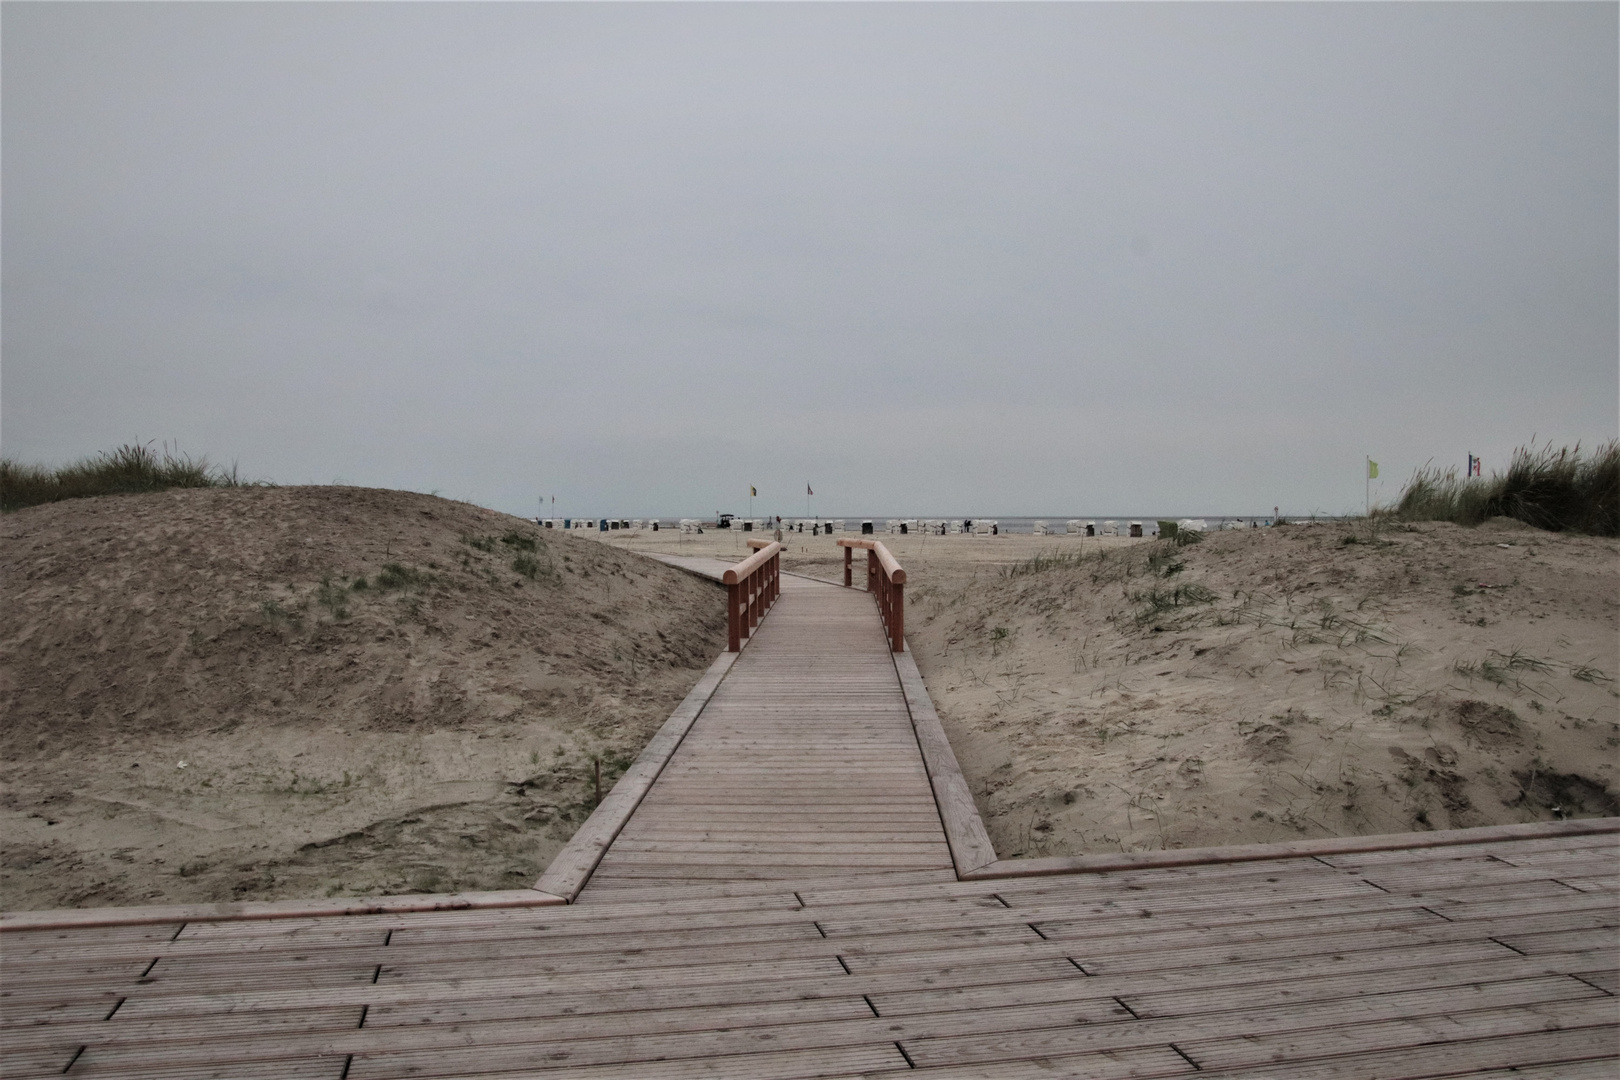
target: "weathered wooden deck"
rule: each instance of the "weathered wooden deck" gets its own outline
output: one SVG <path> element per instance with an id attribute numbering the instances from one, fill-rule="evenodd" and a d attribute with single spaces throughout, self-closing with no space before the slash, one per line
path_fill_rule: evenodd
<path id="1" fill-rule="evenodd" d="M 881 630 L 866 594 L 790 576 L 776 610 L 763 623 L 593 874 L 582 896 L 623 889 L 713 881 L 812 878 L 913 870 L 934 872 L 939 880 L 954 880 L 951 857 L 904 698 Z"/>
<path id="2" fill-rule="evenodd" d="M 793 578 L 741 656 L 718 666 L 612 802 L 616 819 L 580 848 L 574 904 L 541 894 L 482 894 L 483 909 L 274 916 L 274 905 L 8 916 L 0 940 L 0 1071 L 8 1076 L 229 1077 L 820 1077 L 824 1076 L 1309 1078 L 1482 1076 L 1611 1077 L 1620 1072 L 1617 990 L 1620 854 L 1614 820 L 1479 832 L 1473 844 L 1286 857 L 1174 867 L 1021 876 L 1018 862 L 968 861 L 992 878 L 957 880 L 976 843 L 929 752 L 917 679 L 907 688 L 865 595 Z"/>

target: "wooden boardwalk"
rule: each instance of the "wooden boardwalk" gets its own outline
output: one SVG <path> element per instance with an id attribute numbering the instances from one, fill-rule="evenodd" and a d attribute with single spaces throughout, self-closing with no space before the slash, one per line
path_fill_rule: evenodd
<path id="1" fill-rule="evenodd" d="M 752 879 L 798 879 L 902 871 L 935 871 L 939 880 L 954 880 L 951 857 L 893 661 L 866 594 L 787 576 L 781 597 L 593 874 L 583 896 L 627 888 Z"/>
<path id="2" fill-rule="evenodd" d="M 665 737 L 673 749 L 627 782 L 573 904 L 538 893 L 390 902 L 487 904 L 478 910 L 276 914 L 274 905 L 7 916 L 0 937 L 0 1072 L 5 1076 L 376 1078 L 1180 1077 L 1221 1078 L 1613 1077 L 1619 1073 L 1620 821 L 1566 823 L 1446 837 L 1452 846 L 1310 854 L 1280 847 L 1289 857 L 1075 874 L 1056 864 L 993 863 L 981 880 L 960 880 L 961 809 L 940 811 L 938 762 L 920 748 L 919 701 L 886 649 L 870 600 L 840 588 L 786 577 L 781 598 L 741 655 L 716 667 Z"/>

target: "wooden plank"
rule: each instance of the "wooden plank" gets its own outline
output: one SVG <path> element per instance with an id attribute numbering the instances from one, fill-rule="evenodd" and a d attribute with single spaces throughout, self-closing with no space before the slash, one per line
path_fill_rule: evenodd
<path id="1" fill-rule="evenodd" d="M 1151 938 L 1143 938 L 1128 949 L 1114 944 L 1102 949 L 1055 941 L 978 947 L 967 943 L 940 950 L 921 949 L 899 954 L 850 952 L 844 959 L 852 971 L 859 974 L 954 965 L 987 964 L 1040 957 L 1065 957 L 1079 963 L 1086 972 L 1102 975 L 1172 970 L 1192 966 L 1308 956 L 1327 958 L 1356 952 L 1448 943 L 1488 948 L 1489 944 L 1442 926 L 1431 930 L 1416 928 L 1343 932 L 1283 939 L 1267 938 L 1212 946 L 1155 948 Z M 1548 947 L 1544 951 L 1573 951 Z"/>
<path id="2" fill-rule="evenodd" d="M 861 997 L 852 995 L 844 1015 L 816 1020 L 778 1009 L 771 1019 L 740 1009 L 671 1010 L 686 1016 L 666 1017 L 667 1023 L 648 1026 L 640 1014 L 619 1014 L 612 1029 L 605 1032 L 600 1020 L 565 1016 L 483 1021 L 471 1024 L 421 1024 L 273 1036 L 223 1034 L 208 1040 L 207 1053 L 240 1061 L 273 1060 L 280 1056 L 363 1055 L 369 1063 L 366 1072 L 381 1071 L 386 1061 L 397 1072 L 468 1071 L 474 1057 L 478 1068 L 559 1067 L 551 1062 L 566 1062 L 568 1067 L 642 1060 L 648 1062 L 743 1053 L 765 1046 L 777 1049 L 835 1049 L 875 1044 L 959 1029 L 960 1018 L 923 1015 L 886 1021 L 874 1016 Z M 998 1031 L 1020 1031 L 1072 1024 L 1108 1024 L 1130 1019 L 1128 1011 L 1111 999 L 998 1009 L 979 1020 L 981 1026 Z M 126 1066 L 138 1068 L 173 1060 L 185 1051 L 171 1040 L 106 1044 Z"/>
<path id="3" fill-rule="evenodd" d="M 680 1060 L 661 1060 L 653 1064 L 643 1061 L 589 1065 L 561 1065 L 505 1074 L 515 1080 L 530 1076 L 555 1076 L 563 1068 L 568 1076 L 589 1080 L 646 1080 L 654 1076 L 661 1080 L 794 1080 L 798 1078 L 865 1074 L 905 1066 L 903 1057 L 892 1042 L 865 1046 L 806 1051 L 769 1051 Z M 356 1058 L 363 1071 L 350 1073 L 350 1080 L 363 1080 L 367 1077 L 397 1075 L 386 1070 L 376 1073 L 365 1071 L 370 1061 Z M 488 1075 L 479 1072 L 459 1074 L 464 1077 Z"/>
<path id="4" fill-rule="evenodd" d="M 1610 1080 L 1615 1073 L 1611 1039 L 1602 1029 L 1584 1028 L 1360 1053 L 1338 1057 L 1195 1073 L 1185 1059 L 1125 1064 L 1126 1053 L 1052 1056 L 1034 1060 L 930 1067 L 864 1074 L 864 1080 L 1046 1080 L 1054 1076 L 1096 1077 L 1196 1075 L 1201 1080 L 1415 1080 L 1433 1077 L 1489 1077 L 1493 1080 L 1522 1077 L 1526 1080 Z M 1501 1062 L 1502 1067 L 1458 1073 L 1457 1066 L 1469 1070 L 1468 1061 Z M 1174 1053 L 1168 1046 L 1161 1050 L 1166 1056 Z M 1176 1060 L 1186 1071 L 1176 1072 Z"/>
<path id="5" fill-rule="evenodd" d="M 1620 818 L 1603 818 L 1416 833 L 1321 839 L 1161 851 L 1055 857 L 998 861 L 962 875 L 965 880 L 986 880 L 1062 874 L 1096 873 L 1128 869 L 1170 867 L 1302 857 L 1326 857 L 1351 852 L 1438 847 L 1479 843 L 1483 840 L 1577 836 L 1620 831 Z"/>
<path id="6" fill-rule="evenodd" d="M 390 943 L 345 944 L 340 942 L 304 943 L 288 949 L 283 943 L 251 951 L 231 948 L 234 942 L 175 943 L 161 956 L 160 967 L 152 969 L 170 979 L 211 970 L 225 970 L 250 958 L 256 971 L 291 969 L 396 967 L 441 959 L 464 961 L 488 958 L 506 960 L 567 955 L 738 946 L 766 942 L 820 942 L 826 939 L 809 918 L 741 925 L 727 919 L 727 924 L 708 927 L 644 930 L 637 926 L 587 927 L 581 933 L 547 932 L 541 927 L 525 933 L 515 927 L 478 938 L 460 934 L 450 939 L 399 930 Z M 29 967 L 7 965 L 8 990 L 29 985 L 30 978 L 48 985 L 61 985 L 67 973 L 56 960 L 44 959 Z M 132 983 L 139 979 L 151 960 L 139 960 L 124 975 Z"/>
<path id="7" fill-rule="evenodd" d="M 1528 932 L 1503 933 L 1496 935 L 1495 939 L 1515 951 L 1531 956 L 1559 952 L 1598 951 L 1613 945 L 1616 936 L 1611 926 L 1601 929 L 1558 930 L 1541 933 L 1532 932 L 1537 928 L 1532 925 L 1525 928 Z"/>
<path id="8" fill-rule="evenodd" d="M 1506 957 L 1496 960 L 1458 965 L 1448 970 L 1428 968 L 1402 969 L 1396 980 L 1389 969 L 1240 986 L 1203 987 L 1152 992 L 1121 993 L 1121 1000 L 1140 1018 L 1164 1018 L 1247 1008 L 1281 1007 L 1299 1003 L 1381 995 L 1396 989 L 1407 992 L 1423 989 L 1453 988 L 1459 1008 L 1482 986 L 1498 983 L 1569 979 L 1575 976 L 1549 969 L 1560 965 L 1542 965 L 1533 958 Z"/>
<path id="9" fill-rule="evenodd" d="M 221 1040 L 260 1036 L 284 1038 L 357 1030 L 364 1015 L 369 1021 L 369 1013 L 361 1006 L 352 1004 L 258 1011 L 243 1014 L 223 1013 L 158 1017 L 154 1019 L 131 1019 L 119 1015 L 113 1023 L 102 1018 L 108 1009 L 102 1007 L 95 1019 L 43 1028 L 7 1031 L 3 1040 L 8 1054 L 15 1048 L 40 1047 L 65 1042 L 72 1047 L 115 1040 L 118 1045 L 138 1045 L 170 1043 L 194 1043 L 200 1039 Z"/>
<path id="10" fill-rule="evenodd" d="M 1172 1042 L 1203 1070 L 1233 1069 L 1340 1054 L 1541 1030 L 1549 1026 L 1593 1026 L 1612 1022 L 1612 998 L 1563 996 L 1563 987 L 1525 983 L 1503 987 L 1494 983 L 1470 1000 L 1472 1004 L 1510 1000 L 1511 1004 L 1448 1013 L 1455 1000 L 1450 991 L 1394 993 L 1363 999 L 1312 1004 L 1275 1010 L 1245 1010 L 1213 1016 L 1051 1028 L 1017 1033 L 1016 1039 L 1000 1033 L 903 1038 L 908 1056 L 920 1067 L 1121 1049 Z"/>
<path id="11" fill-rule="evenodd" d="M 542 907 L 565 903 L 562 897 L 541 890 L 522 890 L 334 899 L 249 902 L 116 908 L 68 909 L 0 913 L 0 931 L 13 932 L 89 927 L 155 924 L 166 925 L 205 921 L 230 921 L 362 915 L 387 912 L 409 912 L 451 910 L 471 910 L 495 907 Z"/>
<path id="12" fill-rule="evenodd" d="M 1482 862 L 1470 865 L 1466 864 L 1441 868 L 1429 872 L 1419 867 L 1359 871 L 1365 880 L 1391 892 L 1426 890 L 1549 880 L 1547 871 L 1537 868 L 1518 868 L 1499 862 Z"/>
<path id="13" fill-rule="evenodd" d="M 1142 1018 L 1166 1018 L 1203 1012 L 1276 1007 L 1288 1004 L 1419 989 L 1550 976 L 1570 977 L 1566 969 L 1580 965 L 1571 957 L 1525 958 L 1472 946 L 1443 945 L 1410 950 L 1390 949 L 1349 954 L 1324 962 L 1322 957 L 1300 957 L 1199 969 L 1180 968 L 1148 973 L 1084 976 L 1075 969 L 1007 984 L 982 983 L 965 976 L 961 986 L 872 991 L 869 995 L 880 1015 L 966 1011 L 1012 1004 L 1070 1000 L 1087 996 L 1104 996 L 1121 1001 Z"/>
<path id="14" fill-rule="evenodd" d="M 116 1050 L 89 1048 L 73 1061 L 70 1076 L 75 1077 L 112 1077 L 136 1080 L 155 1078 L 166 1080 L 334 1080 L 342 1075 L 344 1057 L 281 1058 L 256 1062 L 209 1061 L 194 1063 L 173 1062 L 137 1067 L 121 1060 Z"/>
<path id="15" fill-rule="evenodd" d="M 956 986 L 1080 978 L 1075 968 L 1065 960 L 1045 959 L 958 971 L 901 972 L 857 981 L 835 963 L 827 963 L 818 972 L 803 972 L 778 979 L 657 979 L 654 984 L 627 988 L 621 975 L 616 985 L 578 984 L 573 981 L 514 976 L 444 980 L 393 981 L 372 985 L 335 988 L 322 996 L 326 1004 L 370 1005 L 373 1010 L 396 1006 L 404 1010 L 460 1007 L 516 1011 L 516 1016 L 627 1011 L 631 1010 L 845 998 L 854 992 L 898 992 Z M 301 991 L 272 989 L 134 999 L 123 1006 L 135 1018 L 297 1008 L 306 1003 Z"/>
<path id="16" fill-rule="evenodd" d="M 1297 1032 L 1259 1033 L 1236 1038 L 1178 1040 L 1177 1046 L 1204 1069 L 1250 1069 L 1280 1060 L 1298 1061 L 1343 1054 L 1447 1044 L 1449 1062 L 1452 1070 L 1513 1064 L 1499 1055 L 1501 1047 L 1489 1047 L 1486 1055 L 1469 1054 L 1468 1042 L 1518 1034 L 1531 1034 L 1559 1028 L 1607 1028 L 1602 1037 L 1613 1054 L 1613 999 L 1601 998 L 1382 1020 L 1354 1024 L 1344 1023 Z M 1579 1055 L 1592 1057 L 1592 1042 L 1581 1038 Z M 1538 1047 L 1533 1063 L 1546 1061 L 1546 1049 Z"/>
<path id="17" fill-rule="evenodd" d="M 1352 869 L 1418 863 L 1425 861 L 1487 857 L 1501 858 L 1514 864 L 1532 864 L 1540 857 L 1562 858 L 1577 853 L 1607 852 L 1612 856 L 1620 856 L 1617 846 L 1620 842 L 1611 831 L 1600 830 L 1593 833 L 1576 835 L 1560 834 L 1542 837 L 1522 836 L 1507 840 L 1480 838 L 1439 853 L 1423 849 L 1400 848 L 1321 856 L 1323 860 L 1337 867 Z"/>

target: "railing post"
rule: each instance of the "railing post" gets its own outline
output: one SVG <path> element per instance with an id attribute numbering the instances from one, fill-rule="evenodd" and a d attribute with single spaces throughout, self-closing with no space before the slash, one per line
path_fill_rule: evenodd
<path id="1" fill-rule="evenodd" d="M 880 611 L 887 643 L 892 647 L 892 637 L 890 632 L 892 627 L 892 584 L 886 572 L 880 567 L 879 585 L 880 589 Z"/>
<path id="2" fill-rule="evenodd" d="M 890 628 L 892 644 L 892 651 L 898 653 L 904 651 L 904 603 L 903 584 L 892 584 L 893 597 L 892 612 L 890 620 Z"/>
<path id="3" fill-rule="evenodd" d="M 877 580 L 879 576 L 879 562 L 875 549 L 868 549 L 867 591 L 870 593 L 877 592 Z"/>
<path id="4" fill-rule="evenodd" d="M 853 547 L 846 546 L 844 549 L 844 587 L 852 587 L 852 567 Z"/>
<path id="5" fill-rule="evenodd" d="M 760 575 L 758 570 L 748 576 L 747 630 L 750 636 L 758 623 L 760 602 Z"/>
<path id="6" fill-rule="evenodd" d="M 741 620 L 740 601 L 744 583 L 726 585 L 728 600 L 728 651 L 739 652 L 741 647 Z"/>

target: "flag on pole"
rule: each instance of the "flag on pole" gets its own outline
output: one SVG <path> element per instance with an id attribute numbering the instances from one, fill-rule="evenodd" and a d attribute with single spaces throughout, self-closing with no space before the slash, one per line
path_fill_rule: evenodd
<path id="1" fill-rule="evenodd" d="M 757 496 L 757 489 L 751 485 L 750 488 L 750 496 L 753 497 Z"/>
<path id="2" fill-rule="evenodd" d="M 813 496 L 813 491 L 810 485 L 807 482 L 807 496 Z"/>
<path id="3" fill-rule="evenodd" d="M 1468 458 L 1467 476 L 1482 476 L 1482 459 L 1481 459 L 1469 453 Z"/>
<path id="4" fill-rule="evenodd" d="M 1368 458 L 1368 479 L 1378 478 L 1379 474 L 1379 466 L 1377 462 Z"/>

